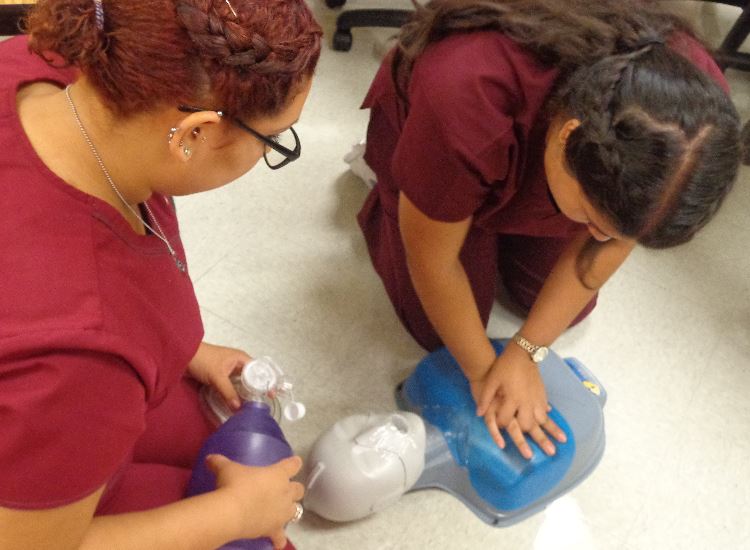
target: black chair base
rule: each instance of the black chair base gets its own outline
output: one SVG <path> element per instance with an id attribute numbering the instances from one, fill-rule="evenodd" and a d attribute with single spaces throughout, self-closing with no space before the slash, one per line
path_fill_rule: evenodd
<path id="1" fill-rule="evenodd" d="M 344 12 L 337 17 L 337 28 L 333 38 L 333 49 L 339 51 L 350 51 L 352 44 L 352 36 L 351 29 L 357 27 L 374 27 L 399 28 L 405 24 L 412 12 L 408 10 L 392 10 L 380 9 L 366 10 L 352 10 Z"/>
<path id="2" fill-rule="evenodd" d="M 716 52 L 714 52 L 716 60 L 723 71 L 730 68 L 747 71 L 750 71 L 750 54 L 739 52 L 738 50 L 750 33 L 750 2 L 744 1 L 742 7 L 742 12 L 731 28 L 719 47 Z"/>
<path id="3" fill-rule="evenodd" d="M 358 27 L 373 27 L 400 28 L 408 19 L 413 12 L 409 10 L 374 9 L 359 9 L 342 12 L 337 19 L 337 27 L 333 39 L 333 49 L 339 51 L 350 51 L 353 41 L 351 29 Z M 337 8 L 343 6 L 347 0 L 326 0 L 326 5 L 331 8 Z"/>
<path id="4" fill-rule="evenodd" d="M 21 31 L 19 26 L 22 18 L 33 5 L 31 4 L 13 4 L 9 5 L 0 5 L 0 36 L 7 36 L 21 34 Z"/>

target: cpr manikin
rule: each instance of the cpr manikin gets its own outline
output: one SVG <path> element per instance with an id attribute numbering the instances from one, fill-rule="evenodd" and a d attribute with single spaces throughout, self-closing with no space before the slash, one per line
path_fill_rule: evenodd
<path id="1" fill-rule="evenodd" d="M 605 441 L 603 411 L 607 393 L 596 378 L 576 359 L 561 359 L 552 349 L 539 366 L 552 409 L 549 415 L 567 435 L 567 443 L 557 445 L 556 455 L 549 457 L 529 439 L 534 458 L 526 461 L 512 444 L 501 450 L 491 437 L 481 417 L 477 417 L 469 386 L 458 365 L 445 347 L 428 355 L 397 390 L 396 400 L 403 411 L 388 414 L 351 416 L 337 422 L 316 441 L 307 460 L 305 506 L 330 521 L 349 521 L 362 518 L 393 503 L 405 492 L 430 488 L 438 488 L 453 494 L 485 522 L 499 527 L 513 524 L 537 512 L 585 479 L 594 469 L 603 455 Z M 494 340 L 493 345 L 499 355 L 508 340 Z"/>

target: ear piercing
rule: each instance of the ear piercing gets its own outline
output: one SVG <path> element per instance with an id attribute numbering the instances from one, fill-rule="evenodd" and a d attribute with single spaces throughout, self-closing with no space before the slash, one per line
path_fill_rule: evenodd
<path id="1" fill-rule="evenodd" d="M 185 157 L 189 159 L 193 155 L 193 150 L 189 146 L 185 145 L 183 140 L 179 141 L 178 146 L 182 148 L 182 151 Z M 206 142 L 207 138 L 204 136 L 200 136 L 201 130 L 196 127 L 191 131 L 191 135 L 195 138 L 201 137 L 201 142 Z M 168 134 L 168 143 L 172 143 L 175 135 L 180 129 L 172 126 Z"/>
<path id="2" fill-rule="evenodd" d="M 201 130 L 199 127 L 197 127 L 193 129 L 191 133 L 193 137 L 197 139 L 200 136 Z M 207 142 L 207 138 L 205 136 L 201 136 L 201 141 L 203 142 Z"/>

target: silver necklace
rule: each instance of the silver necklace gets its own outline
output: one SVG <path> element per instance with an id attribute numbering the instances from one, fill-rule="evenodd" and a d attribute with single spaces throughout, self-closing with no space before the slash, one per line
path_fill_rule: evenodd
<path id="1" fill-rule="evenodd" d="M 135 215 L 138 220 L 165 244 L 177 267 L 183 274 L 186 270 L 186 266 L 184 262 L 180 260 L 146 201 L 143 205 L 148 213 L 150 220 L 152 220 L 158 230 L 156 230 L 144 220 L 142 216 L 126 201 L 111 177 L 91 139 L 90 138 L 81 120 L 77 109 L 70 95 L 71 84 L 65 88 L 65 94 L 70 107 L 81 132 L 109 184 L 124 205 Z"/>

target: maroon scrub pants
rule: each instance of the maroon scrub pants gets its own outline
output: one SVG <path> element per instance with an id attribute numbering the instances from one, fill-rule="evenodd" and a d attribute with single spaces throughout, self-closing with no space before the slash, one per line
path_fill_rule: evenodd
<path id="1" fill-rule="evenodd" d="M 469 280 L 483 324 L 487 325 L 492 305 L 496 297 L 498 274 L 512 299 L 526 312 L 531 308 L 543 284 L 560 255 L 571 239 L 502 235 L 486 232 L 478 228 L 472 228 L 468 234 L 460 254 L 460 258 Z M 357 219 L 365 237 L 372 262 L 403 325 L 421 346 L 430 351 L 443 346 L 442 342 L 429 320 L 413 287 L 406 263 L 405 254 L 397 222 L 393 217 L 387 214 L 381 204 L 377 189 L 370 193 Z M 596 305 L 596 295 L 583 309 L 571 324 L 576 324 L 588 315 Z"/>
<path id="2" fill-rule="evenodd" d="M 172 388 L 161 403 L 146 413 L 146 430 L 135 446 L 131 460 L 117 475 L 105 493 L 97 510 L 96 515 L 114 514 L 151 509 L 178 501 L 184 497 L 194 464 L 202 445 L 215 428 L 204 413 L 199 398 L 199 383 L 185 376 L 178 385 Z M 285 550 L 294 550 L 294 546 L 289 542 Z"/>
<path id="3" fill-rule="evenodd" d="M 195 460 L 204 441 L 215 429 L 202 411 L 198 396 L 199 384 L 191 378 L 183 377 L 179 384 L 170 389 L 163 401 L 146 413 L 146 429 L 134 447 L 130 461 L 121 468 L 107 488 L 97 510 L 97 514 L 113 514 L 150 509 L 180 500 L 184 496 Z"/>

